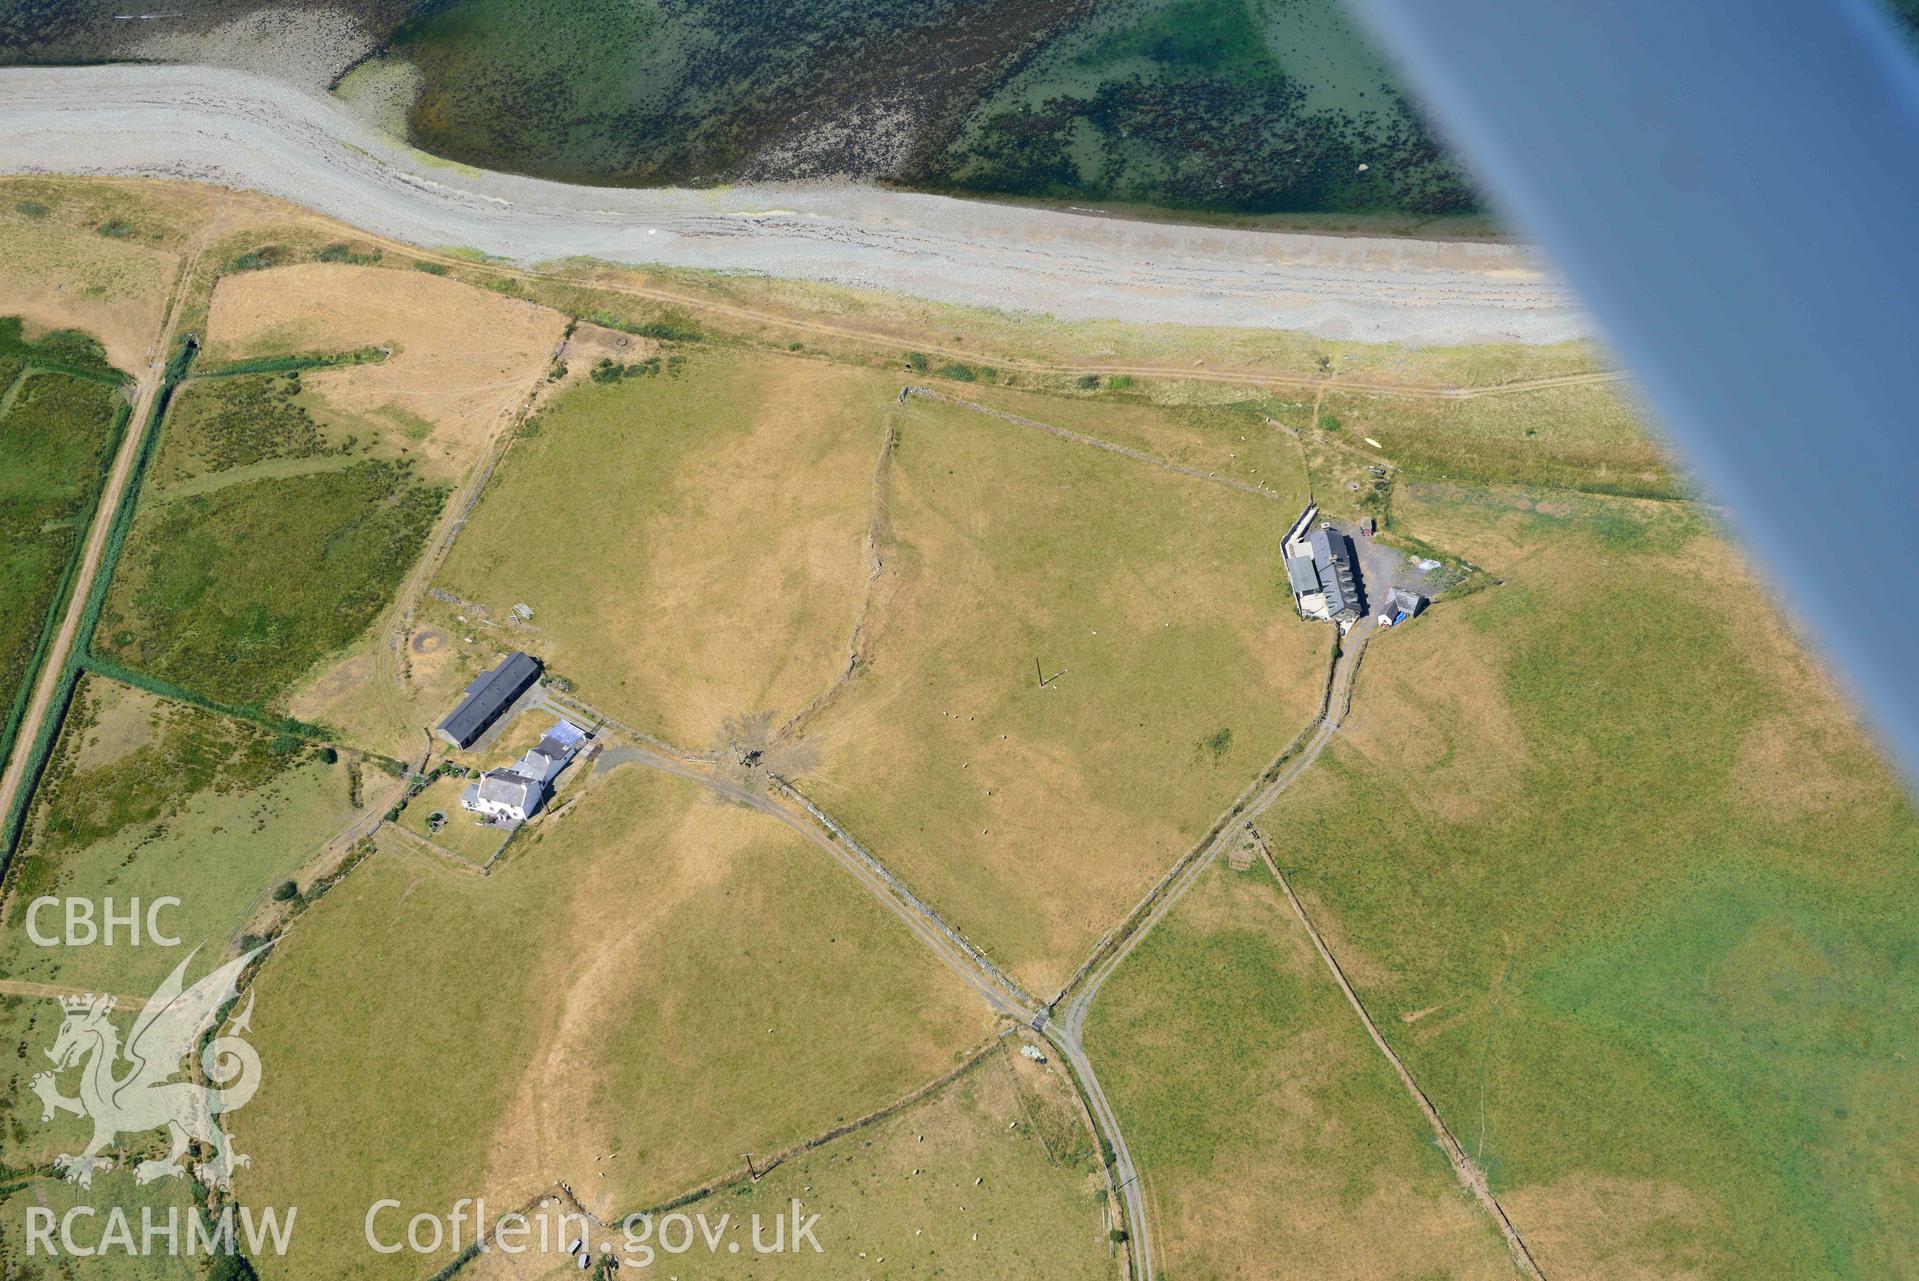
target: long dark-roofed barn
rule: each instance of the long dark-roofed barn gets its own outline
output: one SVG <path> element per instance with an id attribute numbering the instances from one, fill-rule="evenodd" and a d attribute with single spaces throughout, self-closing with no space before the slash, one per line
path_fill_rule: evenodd
<path id="1" fill-rule="evenodd" d="M 542 669 L 539 661 L 526 653 L 515 651 L 495 667 L 479 675 L 467 688 L 462 701 L 437 727 L 439 735 L 460 749 L 470 747 L 538 678 Z"/>

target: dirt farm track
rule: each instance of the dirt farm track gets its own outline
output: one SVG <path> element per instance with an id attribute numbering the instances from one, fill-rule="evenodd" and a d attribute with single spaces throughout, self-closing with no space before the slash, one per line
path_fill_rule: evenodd
<path id="1" fill-rule="evenodd" d="M 369 231 L 429 247 L 463 246 L 526 264 L 584 255 L 617 262 L 754 272 L 1078 320 L 1151 321 L 1297 330 L 1333 338 L 1443 345 L 1495 342 L 1548 343 L 1588 336 L 1591 326 L 1566 289 L 1527 247 L 1185 227 L 887 191 L 851 184 L 639 190 L 576 186 L 491 173 L 438 161 L 381 136 L 324 94 L 245 72 L 197 66 L 119 66 L 0 69 L 0 172 L 163 177 L 205 181 L 279 196 Z"/>

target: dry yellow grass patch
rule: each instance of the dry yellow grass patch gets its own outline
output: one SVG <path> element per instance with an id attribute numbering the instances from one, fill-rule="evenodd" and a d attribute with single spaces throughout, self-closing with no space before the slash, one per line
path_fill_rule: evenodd
<path id="1" fill-rule="evenodd" d="M 169 705 L 157 696 L 135 688 L 113 685 L 111 696 L 99 698 L 92 703 L 94 715 L 75 758 L 74 769 L 79 772 L 101 769 L 157 740 L 163 717 Z"/>
<path id="2" fill-rule="evenodd" d="M 897 387 L 884 376 L 810 360 L 692 349 L 671 369 L 613 384 L 583 383 L 557 400 L 513 449 L 456 544 L 438 581 L 467 602 L 459 612 L 504 623 L 493 639 L 520 644 L 576 683 L 580 696 L 606 713 L 692 748 L 710 746 L 727 719 L 767 711 L 790 716 L 829 686 L 846 667 L 848 638 L 870 577 L 865 541 L 874 499 L 874 471 Z M 569 510 L 591 514 L 578 546 L 556 559 L 540 532 Z M 530 625 L 512 624 L 510 609 L 522 601 L 536 610 Z"/>
<path id="3" fill-rule="evenodd" d="M 902 408 L 885 568 L 867 661 L 842 700 L 806 729 L 821 765 L 806 781 L 822 804 L 981 947 L 1035 991 L 1049 995 L 1118 919 L 1313 717 L 1332 631 L 1299 622 L 1285 593 L 1276 545 L 1295 509 L 944 404 L 914 401 Z"/>
<path id="4" fill-rule="evenodd" d="M 1430 821 L 1474 822 L 1507 801 L 1523 775 L 1527 744 L 1501 684 L 1497 659 L 1483 646 L 1461 646 L 1447 633 L 1465 624 L 1443 612 L 1421 620 L 1419 625 L 1377 636 L 1363 680 L 1366 696 L 1354 699 L 1354 711 L 1341 730 L 1351 750 L 1380 767 L 1420 782 L 1408 792 L 1410 803 Z M 1390 662 L 1380 651 L 1393 651 Z"/>
<path id="5" fill-rule="evenodd" d="M 888 1117 L 783 1161 L 755 1183 L 742 1178 L 681 1212 L 704 1217 L 712 1230 L 730 1229 L 711 1253 L 697 1235 L 691 1252 L 661 1251 L 662 1215 L 635 1233 L 642 1246 L 628 1247 L 620 1224 L 586 1223 L 560 1193 L 535 1211 L 530 1250 L 515 1256 L 491 1251 L 461 1272 L 462 1281 L 543 1281 L 581 1274 L 565 1248 L 583 1234 L 597 1254 L 610 1251 L 642 1275 L 746 1279 L 773 1276 L 839 1281 L 859 1276 L 951 1276 L 973 1281 L 1108 1281 L 1121 1274 L 1123 1256 L 1107 1238 L 1106 1200 L 1094 1142 L 1077 1115 L 1078 1103 L 1060 1066 L 1028 1062 L 1009 1043 L 961 1076 Z M 818 1249 L 762 1256 L 751 1250 L 753 1217 L 759 1216 L 766 1242 L 776 1239 L 771 1223 L 797 1200 L 817 1222 Z"/>
<path id="6" fill-rule="evenodd" d="M 1723 1212 L 1696 1192 L 1674 1184 L 1593 1174 L 1569 1176 L 1551 1184 L 1525 1186 L 1504 1194 L 1502 1200 L 1546 1276 L 1567 1281 L 1692 1281 L 1728 1275 L 1725 1259 L 1704 1242 Z"/>
<path id="7" fill-rule="evenodd" d="M 457 870 L 433 854 L 395 846 L 369 860 L 301 920 L 259 978 L 258 1042 L 271 1070 L 250 1112 L 248 1140 L 257 1159 L 241 1190 L 251 1202 L 302 1206 L 301 1248 L 263 1276 L 418 1276 L 420 1259 L 373 1258 L 359 1235 L 368 1204 L 387 1195 L 424 1207 L 480 1194 L 503 1210 L 564 1179 L 597 1211 L 611 1215 L 664 1199 L 736 1166 L 741 1151 L 772 1152 L 891 1102 L 951 1068 L 991 1030 L 989 1011 L 821 851 L 758 812 L 709 801 L 696 786 L 628 765 L 608 774 L 561 824 L 543 823 L 516 840 L 488 878 Z"/>
<path id="8" fill-rule="evenodd" d="M 249 357 L 340 352 L 368 346 L 391 347 L 393 355 L 383 362 L 306 373 L 302 382 L 329 405 L 404 442 L 428 479 L 447 480 L 462 475 L 526 399 L 548 365 L 567 321 L 557 311 L 425 273 L 332 263 L 312 263 L 222 277 L 209 312 L 207 362 Z"/>
<path id="9" fill-rule="evenodd" d="M 1688 543 L 1679 556 L 1700 568 L 1706 606 L 1738 615 L 1749 660 L 1782 694 L 1782 706 L 1775 714 L 1755 721 L 1744 733 L 1733 778 L 1734 792 L 1742 804 L 1758 805 L 1778 819 L 1827 815 L 1870 798 L 1883 784 L 1877 749 L 1863 728 L 1851 693 L 1838 681 L 1806 638 L 1795 633 L 1785 609 L 1751 607 L 1752 600 L 1776 598 L 1776 593 L 1739 546 L 1724 538 L 1703 536 Z"/>
<path id="10" fill-rule="evenodd" d="M 152 345 L 159 332 L 168 289 L 180 265 L 180 254 L 139 240 L 108 237 L 88 226 L 76 226 L 57 214 L 34 220 L 17 212 L 11 200 L 0 205 L 0 314 L 24 317 L 29 338 L 49 329 L 81 329 L 99 338 L 114 366 L 133 374 L 144 370 L 153 356 Z"/>
<path id="11" fill-rule="evenodd" d="M 1334 1187 L 1287 1178 L 1266 1161 L 1250 1161 L 1236 1169 L 1219 1169 L 1217 1184 L 1189 1190 L 1161 1213 L 1176 1242 L 1232 1243 L 1237 1249 L 1196 1252 L 1174 1245 L 1166 1257 L 1185 1264 L 1183 1271 L 1196 1276 L 1258 1276 L 1264 1281 L 1419 1281 L 1432 1276 L 1454 1281 L 1506 1281 L 1519 1275 L 1479 1216 L 1481 1212 L 1462 1194 L 1456 1198 L 1409 1179 L 1382 1179 L 1362 1198 L 1348 1201 Z M 1340 1139 L 1336 1124 L 1321 1131 L 1321 1140 L 1336 1144 Z M 1277 1196 L 1284 1202 L 1284 1217 L 1275 1223 L 1272 1204 Z M 1261 1225 L 1249 1235 L 1247 1224 Z"/>
<path id="12" fill-rule="evenodd" d="M 402 635 L 390 627 L 376 626 L 293 695 L 288 710 L 296 717 L 337 728 L 347 741 L 401 758 L 415 761 L 429 745 L 438 751 L 443 745 L 428 732 L 456 704 L 464 687 L 483 669 L 495 664 L 513 647 L 491 633 L 458 620 L 456 611 L 430 598 L 418 601 L 410 628 Z"/>
<path id="13" fill-rule="evenodd" d="M 829 684 L 846 662 L 846 644 L 869 574 L 863 538 L 873 502 L 871 477 L 881 441 L 890 385 L 865 373 L 809 362 L 781 361 L 772 366 L 747 428 L 688 466 L 681 480 L 685 497 L 678 512 L 655 523 L 645 599 L 626 601 L 632 623 L 657 636 L 652 695 L 668 711 L 667 730 L 676 740 L 704 746 L 727 716 L 770 709 L 790 714 Z"/>

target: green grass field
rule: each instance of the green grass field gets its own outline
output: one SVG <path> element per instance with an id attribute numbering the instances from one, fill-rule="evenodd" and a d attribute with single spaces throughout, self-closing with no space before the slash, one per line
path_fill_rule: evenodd
<path id="1" fill-rule="evenodd" d="M 1269 421 L 1275 408 L 1267 399 L 1247 399 L 1244 389 L 1218 389 L 1218 395 L 1234 397 L 1224 403 L 1156 403 L 1141 396 L 1109 391 L 1049 394 L 989 386 L 940 387 L 947 394 L 1127 447 L 1248 484 L 1265 486 L 1294 506 L 1294 516 L 1307 500 L 1299 446 L 1292 437 Z"/>
<path id="2" fill-rule="evenodd" d="M 1241 873 L 1217 862 L 1102 989 L 1087 1028 L 1087 1047 L 1144 1175 L 1159 1261 L 1168 1277 L 1365 1278 L 1369 1281 L 1444 1276 L 1498 1281 L 1518 1275 L 1492 1219 L 1461 1191 L 1426 1122 L 1371 1042 L 1262 862 Z"/>
<path id="3" fill-rule="evenodd" d="M 398 820 L 400 826 L 479 868 L 484 867 L 506 841 L 510 833 L 505 829 L 480 823 L 475 814 L 462 808 L 460 799 L 472 780 L 462 776 L 443 776 L 430 784 L 410 801 Z M 436 812 L 444 817 L 444 823 L 436 830 L 429 820 Z"/>
<path id="4" fill-rule="evenodd" d="M 1126 911 L 1303 728 L 1316 711 L 1331 634 L 1294 616 L 1277 550 L 1297 499 L 1266 500 L 943 404 L 914 400 L 900 411 L 887 547 L 868 660 L 843 697 L 805 731 L 820 764 L 803 781 L 822 805 L 987 952 L 1035 990 L 1050 994 Z"/>
<path id="5" fill-rule="evenodd" d="M 1059 1067 L 1030 1064 L 1007 1046 L 935 1094 L 861 1130 L 788 1159 L 755 1182 L 743 1177 L 685 1208 L 713 1223 L 728 1215 L 744 1248 L 755 1214 L 773 1240 L 772 1220 L 796 1201 L 819 1220 L 814 1233 L 820 1247 L 760 1258 L 748 1251 L 707 1253 L 701 1245 L 685 1256 L 657 1251 L 647 1271 L 715 1278 L 888 1276 L 893 1277 L 964 1277 L 972 1281 L 1011 1281 L 1028 1278 L 1106 1280 L 1117 1275 L 1116 1251 L 1107 1234 L 1104 1187 L 1093 1142 Z M 579 1272 L 573 1259 L 548 1253 L 511 1258 L 498 1252 L 461 1270 L 460 1281 L 553 1281 Z M 555 1225 L 548 1235 L 562 1247 L 569 1239 Z M 615 1231 L 593 1241 L 622 1247 Z"/>
<path id="6" fill-rule="evenodd" d="M 1410 476 L 1480 483 L 1562 487 L 1636 497 L 1669 498 L 1687 496 L 1694 490 L 1657 434 L 1649 429 L 1630 397 L 1616 385 L 1574 385 L 1462 400 L 1417 399 L 1336 392 L 1325 396 L 1317 420 L 1322 433 L 1337 433 L 1344 444 L 1366 449 L 1366 438 L 1378 441 L 1380 454 Z"/>
<path id="7" fill-rule="evenodd" d="M 346 826 L 352 816 L 344 765 L 326 762 L 319 751 L 280 741 L 255 727 L 97 678 L 86 678 L 77 694 L 31 811 L 25 837 L 7 876 L 0 939 L 0 973 L 11 979 L 145 998 L 190 950 L 200 948 L 188 980 L 212 969 L 272 890 Z M 115 945 L 40 947 L 26 932 L 26 909 L 40 895 L 91 899 L 100 914 L 111 897 L 118 911 L 168 895 L 181 901 L 159 918 L 180 946 L 128 945 L 124 933 Z M 0 1126 L 8 1153 L 47 1156 L 57 1149 L 58 1131 L 41 1134 L 38 1102 L 22 1090 L 0 1090 Z M 51 1041 L 52 1026 L 41 1022 L 32 1038 L 21 1038 L 23 1073 Z M 60 933 L 60 913 L 42 913 L 40 930 Z M 38 1001 L 37 1019 L 58 1008 L 49 1001 Z"/>
<path id="8" fill-rule="evenodd" d="M 142 502 L 102 616 L 97 646 L 107 657 L 225 703 L 267 706 L 319 660 L 350 643 L 377 615 L 417 557 L 446 496 L 446 490 L 420 483 L 408 466 L 370 459 L 339 471 L 247 481 L 168 502 Z"/>
<path id="9" fill-rule="evenodd" d="M 29 367 L 30 359 L 63 356 L 76 361 L 88 358 L 77 342 L 66 347 L 45 344 L 11 354 L 0 344 L 0 603 L 0 760 L 5 760 L 50 611 L 58 606 L 69 567 L 81 542 L 113 447 L 124 400 L 114 387 L 96 381 Z"/>
<path id="10" fill-rule="evenodd" d="M 1349 729 L 1268 818 L 1268 829 L 1388 1035 L 1492 1183 L 1548 1275 L 1832 1277 L 1897 1275 L 1919 1240 L 1914 1151 L 1901 1133 L 1919 1098 L 1911 1072 L 1919 994 L 1907 962 L 1918 948 L 1919 823 L 1834 690 L 1787 632 L 1749 571 L 1691 508 L 1565 494 L 1413 487 L 1400 508 L 1413 527 L 1494 567 L 1506 584 L 1444 607 L 1369 651 Z"/>
<path id="11" fill-rule="evenodd" d="M 255 1163 L 237 1185 L 248 1204 L 300 1204 L 303 1253 L 263 1276 L 420 1276 L 419 1261 L 373 1257 L 361 1241 L 360 1222 L 373 1198 L 392 1196 L 421 1207 L 484 1194 L 496 1205 L 514 1204 L 564 1178 L 597 1213 L 613 1216 L 660 1201 L 737 1166 L 742 1151 L 771 1152 L 893 1101 L 952 1067 L 989 1029 L 985 1007 L 822 853 L 754 811 L 711 803 L 694 786 L 627 765 L 600 779 L 573 812 L 518 840 L 490 877 L 479 878 L 394 842 L 307 912 L 257 980 L 255 1026 L 267 1077 L 245 1120 Z"/>
<path id="12" fill-rule="evenodd" d="M 0 1176 L 0 1274 L 12 1281 L 207 1281 L 209 1260 L 204 1254 L 187 1256 L 188 1216 L 196 1211 L 184 1184 L 174 1179 L 139 1186 L 130 1172 L 117 1170 L 97 1176 L 93 1187 L 85 1191 L 56 1178 L 36 1177 L 17 1183 Z M 180 1253 L 170 1252 L 165 1235 L 154 1236 L 154 1252 L 145 1255 L 113 1246 L 99 1257 L 48 1256 L 42 1247 L 29 1256 L 26 1234 L 30 1206 L 44 1208 L 58 1217 L 78 1207 L 95 1207 L 97 1214 L 75 1219 L 74 1244 L 87 1250 L 102 1244 L 109 1226 L 108 1215 L 115 1206 L 124 1211 L 135 1251 L 142 1241 L 143 1214 L 162 1227 L 177 1221 Z M 61 1240 L 56 1226 L 54 1242 Z"/>

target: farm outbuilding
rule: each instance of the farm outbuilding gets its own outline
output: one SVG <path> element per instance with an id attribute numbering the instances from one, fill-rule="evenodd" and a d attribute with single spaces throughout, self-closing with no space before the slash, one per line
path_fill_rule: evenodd
<path id="1" fill-rule="evenodd" d="M 482 673 L 469 684 L 460 703 L 436 728 L 440 736 L 461 750 L 470 747 L 538 678 L 542 669 L 538 660 L 523 652 L 515 651 L 495 667 Z"/>
<path id="2" fill-rule="evenodd" d="M 1382 626 L 1393 626 L 1414 618 L 1425 605 L 1425 598 L 1407 589 L 1394 587 L 1389 592 L 1379 611 L 1378 620 Z"/>

